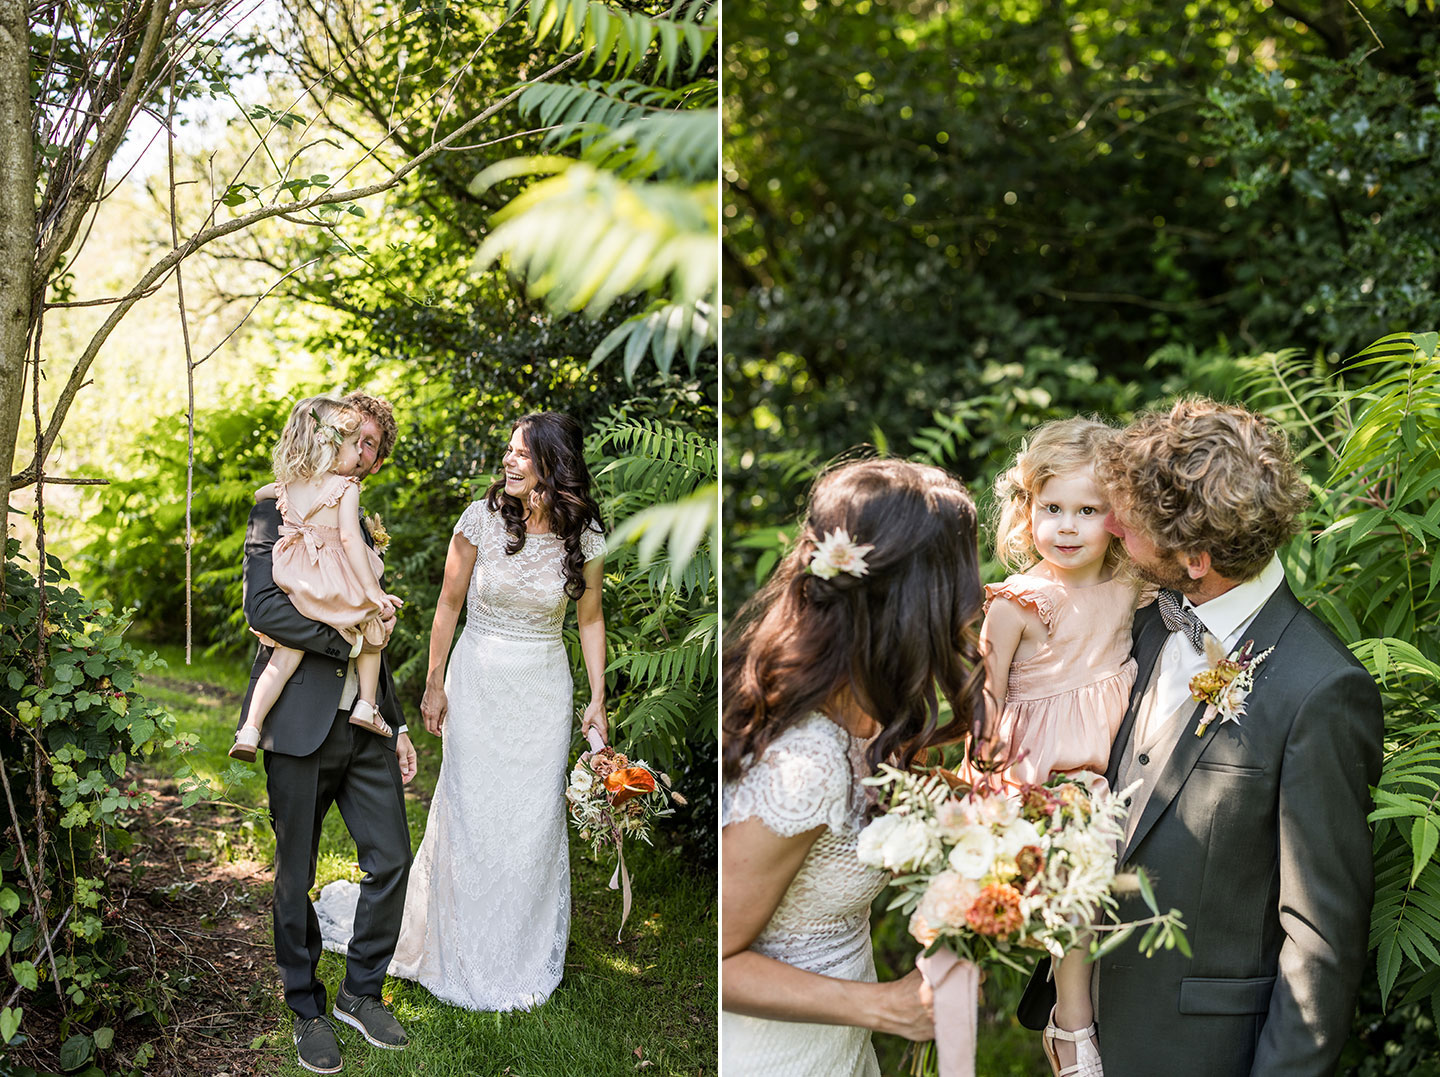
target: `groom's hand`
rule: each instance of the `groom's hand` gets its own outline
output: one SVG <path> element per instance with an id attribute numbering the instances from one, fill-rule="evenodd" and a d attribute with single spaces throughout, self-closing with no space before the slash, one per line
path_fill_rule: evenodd
<path id="1" fill-rule="evenodd" d="M 402 784 L 408 784 L 414 777 L 417 771 L 417 755 L 407 732 L 400 732 L 397 738 L 396 752 L 402 779 Z"/>

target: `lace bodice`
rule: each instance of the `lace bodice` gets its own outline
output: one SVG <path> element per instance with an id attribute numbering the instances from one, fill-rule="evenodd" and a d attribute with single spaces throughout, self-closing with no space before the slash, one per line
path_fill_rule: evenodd
<path id="1" fill-rule="evenodd" d="M 886 873 L 861 864 L 855 855 L 859 831 L 864 825 L 868 800 L 858 777 L 869 772 L 864 753 L 868 742 L 853 737 L 823 715 L 815 714 L 780 735 L 737 781 L 723 786 L 722 826 L 758 817 L 771 831 L 789 837 L 823 824 L 826 828 L 813 845 L 770 920 L 751 946 L 754 951 L 809 971 L 824 973 L 852 964 L 870 946 L 869 905 L 885 884 Z"/>
<path id="2" fill-rule="evenodd" d="M 454 528 L 478 549 L 467 598 L 467 630 L 514 640 L 559 640 L 567 603 L 563 570 L 564 540 L 555 534 L 528 534 L 524 547 L 513 556 L 504 552 L 508 538 L 501 515 L 481 499 L 468 506 Z M 586 562 L 603 553 L 605 544 L 604 536 L 588 528 L 581 536 L 581 551 Z"/>

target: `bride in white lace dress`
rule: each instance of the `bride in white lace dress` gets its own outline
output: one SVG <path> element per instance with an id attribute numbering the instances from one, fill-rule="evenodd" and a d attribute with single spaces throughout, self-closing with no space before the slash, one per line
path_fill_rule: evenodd
<path id="1" fill-rule="evenodd" d="M 583 458 L 581 429 L 570 417 L 546 411 L 519 419 L 504 457 L 504 478 L 463 512 L 452 537 L 430 640 L 429 673 L 421 710 L 428 731 L 443 736 L 443 757 L 425 832 L 410 873 L 401 931 L 390 973 L 422 984 L 439 998 L 468 1009 L 494 1011 L 532 1008 L 545 1000 L 561 981 L 569 930 L 570 894 L 564 791 L 572 729 L 572 674 L 560 635 L 569 599 L 576 598 L 580 640 L 591 690 L 581 726 L 608 735 L 604 706 L 605 629 L 601 607 L 604 541 Z M 462 605 L 468 613 L 465 628 L 452 654 L 451 645 Z"/>
<path id="2" fill-rule="evenodd" d="M 958 482 L 940 469 L 893 460 L 865 460 L 840 466 L 816 480 L 798 543 L 738 618 L 738 634 L 725 653 L 722 841 L 722 1074 L 774 1077 L 873 1077 L 880 1074 L 870 1039 L 872 1029 L 926 1041 L 934 1036 L 929 992 L 917 971 L 891 983 L 877 984 L 870 939 L 869 908 L 886 877 L 860 863 L 854 852 L 870 804 L 862 780 L 885 758 L 906 766 L 920 748 L 962 738 L 979 703 L 981 670 L 973 630 L 981 609 L 974 507 Z M 938 729 L 937 687 L 951 702 L 956 719 Z"/>

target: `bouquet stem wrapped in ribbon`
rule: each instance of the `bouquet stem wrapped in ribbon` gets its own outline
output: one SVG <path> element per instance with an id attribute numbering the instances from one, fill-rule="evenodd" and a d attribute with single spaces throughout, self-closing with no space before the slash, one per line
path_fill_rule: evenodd
<path id="1" fill-rule="evenodd" d="M 618 943 L 632 907 L 631 878 L 624 861 L 623 842 L 626 834 L 635 835 L 650 845 L 652 820 L 673 814 L 672 801 L 683 806 L 685 799 L 671 788 L 669 777 L 640 760 L 632 761 L 607 745 L 593 728 L 586 732 L 591 751 L 582 755 L 572 769 L 566 795 L 572 820 L 597 856 L 606 844 L 613 847 L 618 860 L 608 888 L 622 890 L 622 914 L 616 937 Z"/>
<path id="2" fill-rule="evenodd" d="M 967 787 L 943 771 L 919 773 L 883 766 L 867 783 L 881 788 L 882 813 L 861 832 L 857 853 L 861 862 L 893 872 L 890 884 L 897 892 L 889 907 L 910 914 L 909 931 L 926 949 L 916 962 L 933 990 L 938 1060 L 926 1053 L 916 1057 L 928 1072 L 946 1077 L 973 1077 L 979 974 L 983 965 L 1004 964 L 1028 973 L 1026 959 L 1038 950 L 1057 958 L 1081 944 L 1098 954 L 1119 944 L 1140 926 L 1148 928 L 1140 947 L 1147 955 L 1160 946 L 1189 952 L 1178 910 L 1160 913 L 1145 874 L 1117 875 L 1116 862 L 1130 788 L 1118 794 L 1064 776 L 1014 792 Z M 1127 924 L 1118 919 L 1117 887 L 1134 883 L 1153 915 Z"/>

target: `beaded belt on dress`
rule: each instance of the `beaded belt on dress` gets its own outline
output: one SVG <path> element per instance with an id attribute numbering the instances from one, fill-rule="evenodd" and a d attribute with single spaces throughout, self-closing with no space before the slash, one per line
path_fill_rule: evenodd
<path id="1" fill-rule="evenodd" d="M 484 615 L 471 610 L 467 618 L 466 631 L 472 631 L 487 636 L 519 642 L 560 642 L 562 638 L 560 626 L 539 626 L 527 625 L 512 618 L 503 619 Z"/>
<path id="2" fill-rule="evenodd" d="M 871 946 L 868 911 L 858 916 L 842 920 L 823 928 L 810 927 L 791 931 L 767 927 L 752 944 L 751 950 L 809 971 L 823 973 L 852 963 Z"/>

